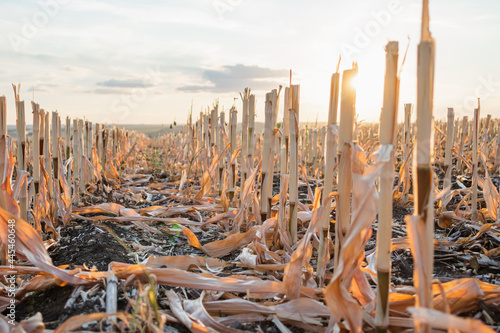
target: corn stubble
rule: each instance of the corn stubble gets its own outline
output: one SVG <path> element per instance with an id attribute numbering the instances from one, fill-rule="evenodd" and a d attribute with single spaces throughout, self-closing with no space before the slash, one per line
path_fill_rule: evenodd
<path id="1" fill-rule="evenodd" d="M 217 101 L 194 117 L 192 107 L 184 124 L 153 138 L 124 128 L 67 117 L 61 125 L 61 112 L 47 112 L 32 101 L 33 135 L 26 134 L 26 106 L 19 93 L 20 86 L 14 86 L 17 138 L 10 137 L 6 128 L 7 99 L 0 96 L 0 226 L 2 274 L 16 274 L 16 300 L 27 302 L 32 294 L 49 286 L 72 285 L 75 289 L 69 307 L 85 289 L 101 290 L 106 311 L 74 316 L 59 324 L 55 332 L 73 331 L 97 321 L 107 330 L 126 332 L 162 332 L 172 325 L 183 325 L 193 332 L 223 332 L 262 331 L 261 325 L 272 326 L 283 332 L 300 329 L 309 332 L 406 332 L 410 331 L 493 332 L 492 310 L 500 301 L 499 286 L 473 278 L 452 279 L 444 283 L 432 279 L 435 247 L 477 268 L 496 263 L 499 247 L 485 247 L 479 261 L 468 254 L 475 245 L 498 241 L 499 195 L 492 178 L 498 176 L 500 156 L 499 121 L 488 115 L 481 124 L 480 105 L 460 121 L 450 107 L 446 121 L 433 121 L 433 99 L 435 42 L 429 31 L 428 2 L 424 0 L 421 39 L 418 48 L 416 124 L 411 123 L 413 104 L 404 103 L 402 125 L 398 125 L 400 71 L 399 42 L 387 43 L 381 124 L 358 122 L 356 112 L 356 88 L 351 84 L 358 72 L 357 63 L 340 72 L 340 59 L 331 78 L 327 125 L 301 123 L 300 84 L 270 90 L 261 100 L 246 87 L 239 103 L 226 110 Z M 47 247 L 61 240 L 61 230 L 69 226 L 78 230 L 85 224 L 95 224 L 136 258 L 133 263 L 110 262 L 106 271 L 86 265 L 54 266 Z M 413 286 L 400 286 L 392 269 L 391 253 L 410 249 L 413 256 Z M 476 234 L 456 239 L 435 238 L 434 221 L 442 228 L 468 228 Z M 47 332 L 41 313 L 14 325 L 18 332 Z M 116 233 L 109 225 L 127 225 L 145 238 L 135 243 Z M 8 260 L 9 222 L 15 220 L 16 233 L 15 258 Z M 413 214 L 406 216 L 406 231 L 400 217 L 392 213 L 397 208 L 413 209 Z M 0 315 L 0 330 L 10 329 L 8 318 Z M 4 287 L 0 301 L 3 310 L 9 301 Z M 367 249 L 375 230 L 376 249 Z M 256 116 L 265 120 L 263 131 L 256 122 Z M 118 306 L 120 297 L 129 304 L 125 307 Z M 463 318 L 474 311 L 476 318 Z M 443 171 L 434 176 L 433 169 Z M 273 180 L 279 174 L 279 185 Z"/>
<path id="2" fill-rule="evenodd" d="M 389 293 L 391 270 L 391 250 L 393 198 L 394 170 L 394 156 L 399 96 L 398 57 L 399 44 L 396 42 L 389 42 L 386 47 L 386 68 L 383 105 L 380 124 L 379 139 L 381 149 L 389 150 L 390 159 L 379 180 L 380 197 L 379 201 L 378 216 L 377 248 L 376 253 L 376 265 L 378 282 L 375 324 L 378 332 L 386 332 L 389 322 Z"/>

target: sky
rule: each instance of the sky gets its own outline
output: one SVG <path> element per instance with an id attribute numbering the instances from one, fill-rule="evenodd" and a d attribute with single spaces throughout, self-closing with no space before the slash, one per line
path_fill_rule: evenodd
<path id="1" fill-rule="evenodd" d="M 33 98 L 45 110 L 58 112 L 63 116 L 86 118 L 94 122 L 125 124 L 156 124 L 185 123 L 192 104 L 194 116 L 210 107 L 218 98 L 221 108 L 227 110 L 233 105 L 242 109 L 240 94 L 248 86 L 257 97 L 257 121 L 263 121 L 265 93 L 289 84 L 289 72 L 292 68 L 292 84 L 301 84 L 300 121 L 327 121 L 330 78 L 341 54 L 340 71 L 350 68 L 353 61 L 357 61 L 359 69 L 356 108 L 359 120 L 378 121 L 382 104 L 385 57 L 384 46 L 391 40 L 399 41 L 400 65 L 408 46 L 406 60 L 401 70 L 399 121 L 402 121 L 403 104 L 416 102 L 416 58 L 420 32 L 421 1 L 407 0 L 319 0 L 315 1 L 281 0 L 98 0 L 18 0 L 14 1 L 0 0 L 0 94 L 7 95 L 8 123 L 15 124 L 14 96 L 11 83 L 21 83 L 20 100 L 26 100 L 26 109 Z M 444 119 L 448 107 L 453 107 L 457 116 L 472 116 L 477 98 L 481 97 L 481 113 L 500 118 L 500 2 L 496 0 L 430 0 L 431 32 L 436 41 L 436 60 L 434 114 L 437 119 Z M 31 117 L 26 116 L 27 124 L 32 122 Z"/>

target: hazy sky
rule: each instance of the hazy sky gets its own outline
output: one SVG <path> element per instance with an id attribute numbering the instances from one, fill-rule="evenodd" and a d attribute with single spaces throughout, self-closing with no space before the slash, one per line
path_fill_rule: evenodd
<path id="1" fill-rule="evenodd" d="M 265 92 L 289 83 L 289 69 L 293 69 L 293 83 L 301 85 L 300 121 L 327 120 L 330 76 L 335 70 L 339 54 L 342 54 L 341 70 L 349 68 L 353 60 L 358 61 L 359 69 L 357 107 L 360 119 L 378 120 L 381 106 L 385 56 L 384 47 L 388 40 L 399 40 L 401 61 L 410 37 L 407 59 L 401 74 L 400 116 L 403 103 L 415 102 L 416 47 L 420 31 L 421 1 L 407 0 L 300 1 L 226 0 L 110 0 L 106 1 L 84 0 L 1 0 L 0 4 L 2 40 L 0 44 L 0 93 L 8 97 L 8 123 L 15 124 L 14 99 L 11 83 L 21 83 L 21 99 L 30 102 L 34 92 L 35 100 L 46 110 L 58 110 L 62 116 L 85 117 L 92 121 L 126 123 L 184 123 L 193 100 L 195 115 L 218 99 L 226 110 L 234 104 L 241 109 L 239 94 L 248 85 L 256 95 L 258 120 L 263 121 Z M 430 0 L 431 31 L 436 40 L 437 52 L 434 114 L 438 118 L 444 118 L 447 106 L 454 107 L 457 115 L 471 115 L 477 97 L 481 97 L 482 113 L 500 117 L 500 2 L 496 0 Z"/>

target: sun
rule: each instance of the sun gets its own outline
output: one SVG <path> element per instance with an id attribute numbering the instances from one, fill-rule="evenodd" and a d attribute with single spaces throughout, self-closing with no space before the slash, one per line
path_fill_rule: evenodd
<path id="1" fill-rule="evenodd" d="M 380 114 L 380 108 L 382 107 L 384 74 L 384 68 L 381 66 L 376 66 L 369 63 L 359 67 L 357 76 L 353 78 L 351 84 L 356 90 L 356 112 L 359 116 L 359 119 L 363 119 L 367 121 L 378 121 Z"/>
<path id="2" fill-rule="evenodd" d="M 351 79 L 350 86 L 356 90 L 357 91 L 359 87 L 359 82 L 358 75 L 355 76 Z"/>

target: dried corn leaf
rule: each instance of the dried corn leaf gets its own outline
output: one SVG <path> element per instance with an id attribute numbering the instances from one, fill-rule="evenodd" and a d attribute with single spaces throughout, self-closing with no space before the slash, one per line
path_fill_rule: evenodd
<path id="1" fill-rule="evenodd" d="M 430 324 L 434 328 L 444 330 L 454 329 L 464 333 L 493 333 L 496 332 L 481 322 L 481 321 L 468 318 L 463 318 L 441 312 L 434 310 L 423 308 L 408 308 L 408 310 L 416 321 Z"/>
<path id="2" fill-rule="evenodd" d="M 77 214 L 88 214 L 92 213 L 111 214 L 117 216 L 126 216 L 128 217 L 139 216 L 139 213 L 133 209 L 127 208 L 119 204 L 113 203 L 105 203 L 97 205 L 80 208 L 73 208 L 73 212 Z"/>
<path id="3" fill-rule="evenodd" d="M 450 308 L 451 314 L 459 314 L 477 309 L 477 302 L 485 300 L 487 296 L 490 298 L 500 298 L 500 287 L 495 285 L 489 284 L 473 278 L 465 278 L 443 283 L 442 286 L 446 294 L 446 302 Z M 434 284 L 433 289 L 434 298 L 433 301 L 433 307 L 438 310 L 444 310 L 444 302 L 443 297 L 440 293 L 438 287 Z"/>
<path id="4" fill-rule="evenodd" d="M 296 320 L 315 325 L 322 325 L 322 319 L 328 319 L 331 315 L 329 308 L 320 302 L 309 298 L 299 298 L 280 304 L 268 306 L 246 300 L 237 298 L 228 300 L 205 302 L 204 305 L 208 312 L 217 312 L 228 315 L 232 314 L 249 313 L 249 312 L 270 315 L 275 315 L 281 319 L 289 319 Z"/>
<path id="5" fill-rule="evenodd" d="M 490 218 L 496 221 L 497 220 L 499 203 L 499 194 L 489 175 L 487 166 L 485 160 L 484 154 L 481 154 L 481 160 L 483 164 L 485 172 L 485 177 L 483 186 L 483 195 Z"/>
<path id="6" fill-rule="evenodd" d="M 144 266 L 152 268 L 161 268 L 165 265 L 165 268 L 174 268 L 182 270 L 190 270 L 193 268 L 204 268 L 211 271 L 219 270 L 230 264 L 229 263 L 213 258 L 207 258 L 199 256 L 193 255 L 177 255 L 175 256 L 163 256 L 161 257 L 151 256 L 145 261 Z"/>
<path id="7" fill-rule="evenodd" d="M 241 247 L 251 242 L 255 237 L 258 227 L 259 226 L 254 226 L 244 233 L 239 233 L 233 234 L 229 236 L 225 239 L 216 241 L 203 245 L 202 246 L 195 234 L 187 227 L 181 226 L 183 233 L 187 238 L 190 245 L 195 247 L 203 251 L 208 255 L 215 258 L 224 256 Z"/>
<path id="8" fill-rule="evenodd" d="M 150 268 L 140 265 L 132 265 L 121 263 L 113 262 L 109 265 L 119 279 L 125 279 L 130 276 L 134 276 L 138 278 L 143 278 L 147 281 L 145 274 L 154 274 L 159 284 L 182 287 L 219 291 L 235 292 L 244 293 L 248 292 L 253 293 L 276 294 L 283 293 L 283 285 L 281 282 L 267 281 L 249 277 L 243 278 L 226 277 L 222 278 L 212 277 L 207 277 L 202 275 L 171 268 Z"/>
<path id="9" fill-rule="evenodd" d="M 309 261 L 312 253 L 311 237 L 321 229 L 321 223 L 324 219 L 324 215 L 329 214 L 329 207 L 321 206 L 313 211 L 313 216 L 307 230 L 305 235 L 299 242 L 296 250 L 292 253 L 291 260 L 285 267 L 285 275 L 283 279 L 286 294 L 289 299 L 295 299 L 300 297 L 300 289 L 302 278 L 302 271 L 304 267 L 310 267 Z M 315 206 L 319 206 L 319 199 L 320 195 L 316 195 L 317 201 Z M 333 194 L 334 193 L 329 193 L 327 201 Z"/>
<path id="10" fill-rule="evenodd" d="M 15 235 L 16 239 L 16 245 L 15 249 L 17 254 L 28 259 L 32 264 L 44 271 L 53 275 L 66 282 L 74 284 L 84 284 L 89 282 L 77 277 L 52 265 L 52 261 L 46 250 L 40 237 L 33 227 L 21 219 L 11 214 L 0 208 L 0 236 L 3 243 L 8 244 L 9 227 L 8 222 L 10 220 L 14 220 L 16 225 L 16 231 Z"/>
<path id="11" fill-rule="evenodd" d="M 173 290 L 167 290 L 166 293 L 168 300 L 170 308 L 177 319 L 188 328 L 191 332 L 196 333 L 217 332 L 207 327 L 201 322 L 199 320 L 195 320 L 191 319 L 189 315 L 185 311 L 182 306 L 181 301 L 177 295 Z"/>
<path id="12" fill-rule="evenodd" d="M 18 204 L 15 198 L 14 193 L 11 186 L 12 175 L 14 167 L 15 161 L 10 148 L 10 140 L 7 136 L 3 136 L 0 140 L 0 158 L 3 159 L 4 169 L 2 170 L 4 174 L 0 176 L 0 208 L 6 209 L 7 211 L 15 216 L 20 216 L 20 209 Z"/>
<path id="13" fill-rule="evenodd" d="M 243 333 L 243 331 L 225 326 L 217 322 L 206 310 L 203 305 L 202 301 L 204 294 L 202 291 L 202 295 L 198 299 L 194 300 L 185 300 L 183 303 L 185 311 L 189 313 L 190 317 L 197 320 L 217 332 L 226 333 Z"/>
<path id="14" fill-rule="evenodd" d="M 116 317 L 123 321 L 127 323 L 127 315 L 123 313 L 110 314 L 106 313 L 93 313 L 89 314 L 86 314 L 74 316 L 68 319 L 60 326 L 53 333 L 63 333 L 67 332 L 72 331 L 86 324 L 94 321 L 98 321 L 112 317 Z"/>

